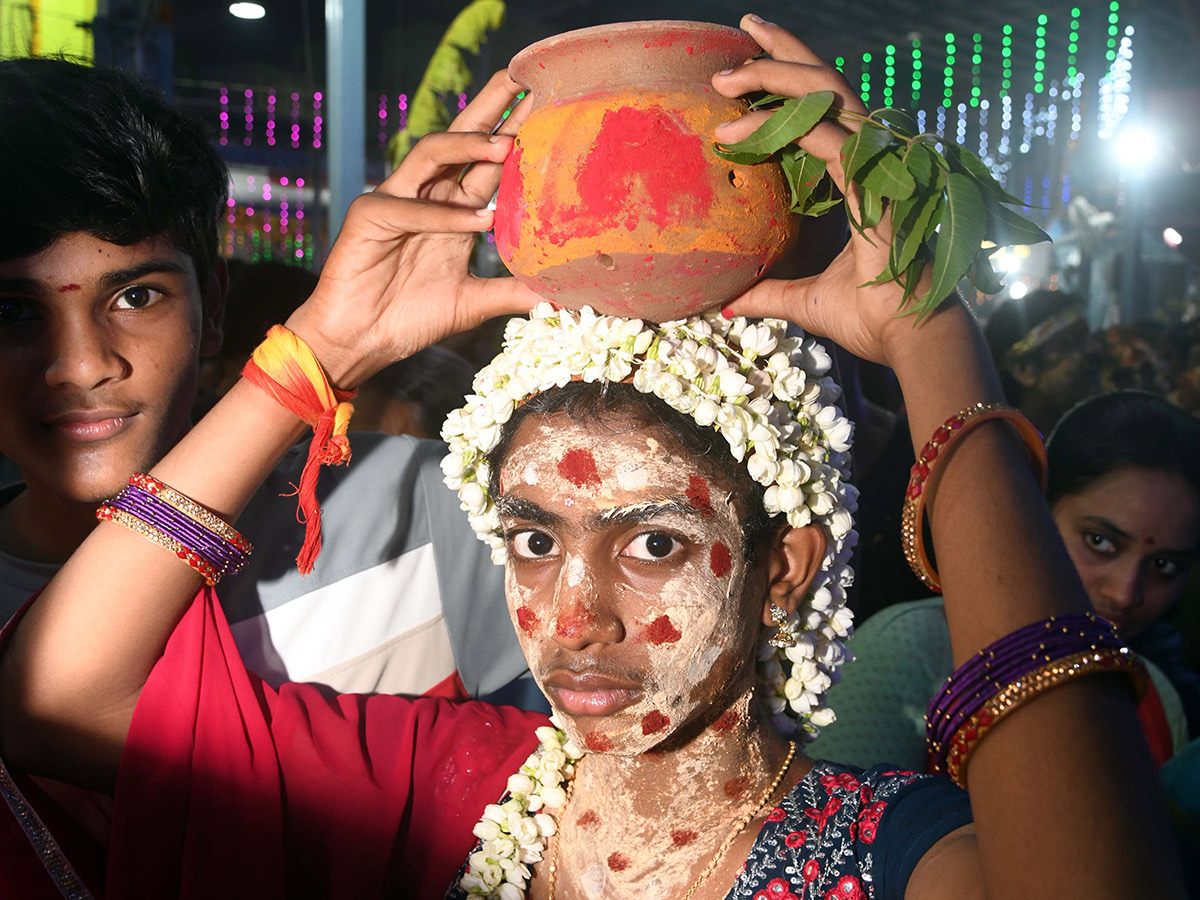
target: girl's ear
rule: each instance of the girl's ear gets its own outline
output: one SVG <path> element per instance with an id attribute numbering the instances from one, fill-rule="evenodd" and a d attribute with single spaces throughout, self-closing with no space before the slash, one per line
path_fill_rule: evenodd
<path id="1" fill-rule="evenodd" d="M 824 529 L 815 523 L 799 528 L 785 526 L 778 532 L 769 551 L 768 568 L 768 595 L 762 611 L 763 625 L 772 625 L 770 607 L 772 603 L 782 608 L 790 615 L 802 600 L 812 579 L 819 570 L 826 553 L 826 539 Z"/>

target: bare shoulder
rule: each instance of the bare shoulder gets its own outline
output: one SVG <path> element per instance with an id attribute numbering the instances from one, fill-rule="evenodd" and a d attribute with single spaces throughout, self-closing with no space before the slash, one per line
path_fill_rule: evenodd
<path id="1" fill-rule="evenodd" d="M 914 868 L 905 891 L 905 900 L 982 900 L 986 895 L 973 824 L 966 824 L 948 833 L 929 849 Z"/>

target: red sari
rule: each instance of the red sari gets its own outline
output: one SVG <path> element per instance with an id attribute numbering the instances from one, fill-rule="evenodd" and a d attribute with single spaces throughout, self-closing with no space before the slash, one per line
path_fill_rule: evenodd
<path id="1" fill-rule="evenodd" d="M 82 880 L 111 900 L 178 897 L 194 900 L 277 900 L 301 898 L 441 897 L 476 840 L 471 831 L 485 804 L 495 801 L 536 744 L 534 729 L 546 721 L 543 715 L 474 702 L 456 703 L 437 698 L 407 699 L 384 695 L 338 695 L 311 685 L 285 684 L 276 691 L 244 669 L 223 614 L 211 591 L 201 592 L 176 629 L 139 698 L 118 775 L 106 866 L 97 866 L 95 843 L 44 816 Z M 5 866 L 7 853 L 0 853 L 0 897 L 36 898 L 61 896 L 47 876 L 26 865 Z M 16 820 L 7 816 L 0 833 L 0 846 L 7 847 Z M 20 788 L 33 790 L 27 779 L 16 778 Z"/>

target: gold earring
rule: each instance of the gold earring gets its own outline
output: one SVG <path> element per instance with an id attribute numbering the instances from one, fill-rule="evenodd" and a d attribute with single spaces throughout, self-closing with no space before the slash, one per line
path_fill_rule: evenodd
<path id="1" fill-rule="evenodd" d="M 784 609 L 771 601 L 770 610 L 772 622 L 778 630 L 768 641 L 770 645 L 778 649 L 788 649 L 796 645 L 796 639 L 790 629 L 784 628 L 788 618 L 788 613 Z"/>

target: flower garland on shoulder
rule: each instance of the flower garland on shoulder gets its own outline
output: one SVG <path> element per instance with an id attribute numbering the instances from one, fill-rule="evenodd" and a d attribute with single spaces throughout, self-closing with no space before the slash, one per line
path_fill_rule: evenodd
<path id="1" fill-rule="evenodd" d="M 493 561 L 503 564 L 506 555 L 498 513 L 489 492 L 490 473 L 486 459 L 516 407 L 535 394 L 580 378 L 587 382 L 631 382 L 641 392 L 651 394 L 724 436 L 735 459 L 745 463 L 752 478 L 764 487 L 764 503 L 768 514 L 783 514 L 794 528 L 817 522 L 827 531 L 827 553 L 805 599 L 783 626 L 796 640 L 793 647 L 778 650 L 767 642 L 765 629 L 758 662 L 759 694 L 769 706 L 775 726 L 786 736 L 810 739 L 835 717 L 823 699 L 841 664 L 852 657 L 844 642 L 852 632 L 852 614 L 846 603 L 846 590 L 854 578 L 848 562 L 858 536 L 852 527 L 858 492 L 848 481 L 852 425 L 833 404 L 841 392 L 828 373 L 833 361 L 813 338 L 788 332 L 784 320 L 727 319 L 716 311 L 661 324 L 597 314 L 589 308 L 571 312 L 544 301 L 525 318 L 509 320 L 501 353 L 476 375 L 465 406 L 451 413 L 441 431 L 451 450 L 442 463 L 446 483 L 457 491 L 476 534 L 492 548 Z"/>

